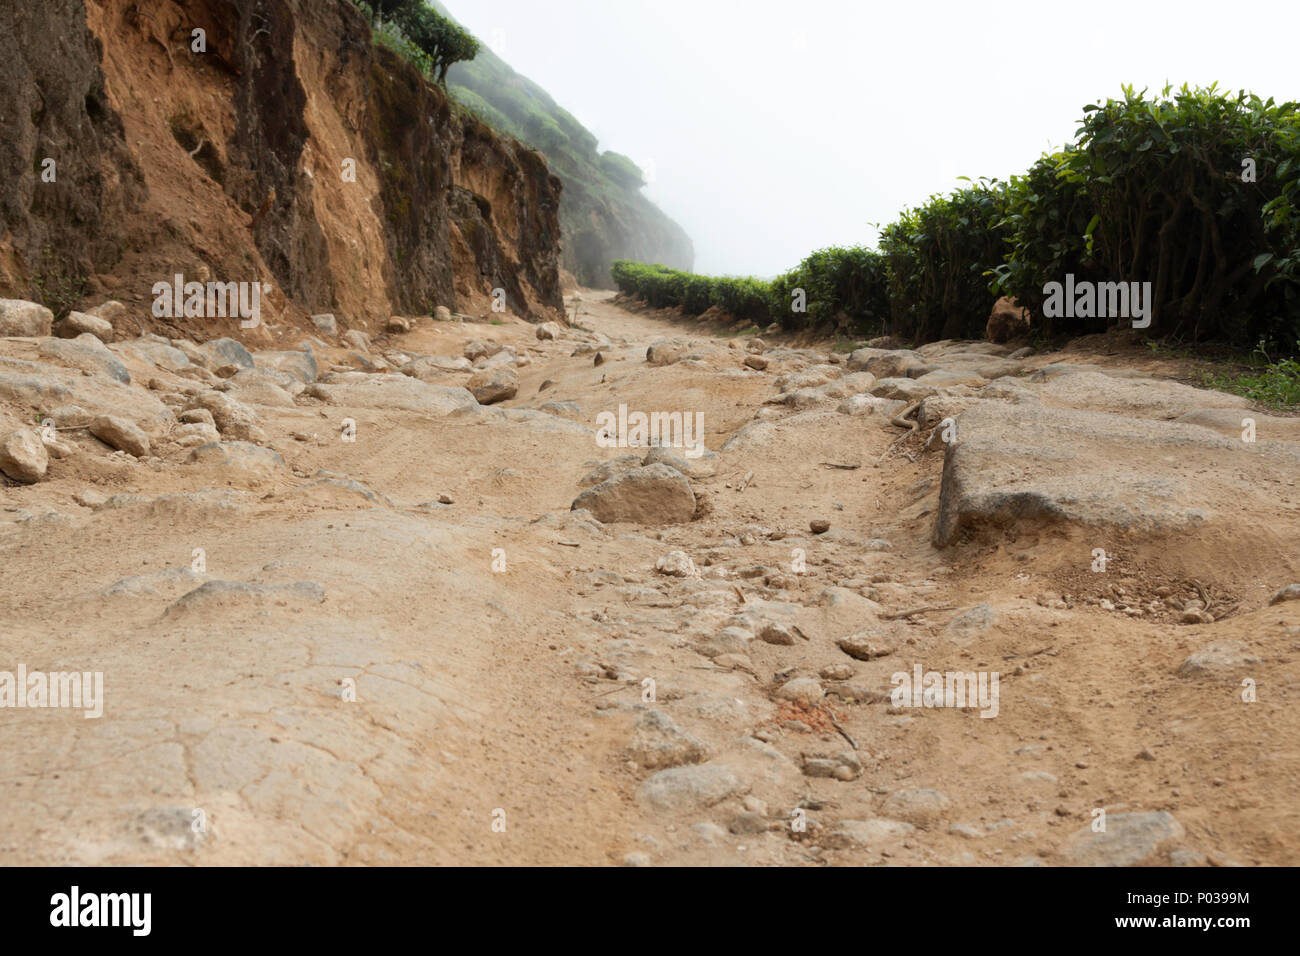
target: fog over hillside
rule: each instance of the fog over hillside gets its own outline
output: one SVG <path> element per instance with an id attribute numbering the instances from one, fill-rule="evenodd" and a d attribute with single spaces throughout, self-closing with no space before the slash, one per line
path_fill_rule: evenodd
<path id="1" fill-rule="evenodd" d="M 812 0 L 796 5 L 757 0 L 742 5 L 669 0 L 648 4 L 601 0 L 477 0 L 452 5 L 453 14 L 516 69 L 541 85 L 601 139 L 601 147 L 629 155 L 653 176 L 645 193 L 686 229 L 696 245 L 696 272 L 775 276 L 818 247 L 875 242 L 875 224 L 891 222 L 903 207 L 959 185 L 958 176 L 1006 176 L 1024 170 L 1043 150 L 1071 139 L 1083 106 L 1120 93 L 1120 81 L 1157 91 L 1168 82 L 1244 88 L 1282 100 L 1300 98 L 1300 79 L 1289 56 L 1261 46 L 1260 23 L 1277 24 L 1276 37 L 1296 33 L 1300 12 L 1292 2 L 1255 3 L 1238 15 L 1217 4 L 1190 1 L 1176 8 L 1105 0 L 1087 5 L 1086 19 L 1077 9 L 1024 2 L 1002 4 L 994 11 L 960 3 L 888 4 Z"/>

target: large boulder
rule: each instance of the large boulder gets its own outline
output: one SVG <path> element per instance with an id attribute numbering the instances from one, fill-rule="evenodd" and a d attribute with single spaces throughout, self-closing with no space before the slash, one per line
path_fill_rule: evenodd
<path id="1" fill-rule="evenodd" d="M 167 424 L 174 420 L 173 413 L 148 391 L 126 385 L 107 376 L 89 375 L 48 364 L 0 357 L 0 400 L 28 407 L 31 411 L 43 413 L 61 406 L 78 406 L 90 415 L 103 414 L 122 415 L 144 425 Z"/>
<path id="2" fill-rule="evenodd" d="M 50 335 L 54 317 L 52 311 L 37 303 L 24 300 L 0 299 L 0 337 L 41 337 Z"/>
<path id="3" fill-rule="evenodd" d="M 571 510 L 588 510 L 602 523 L 632 522 L 644 524 L 670 524 L 690 521 L 695 512 L 696 500 L 689 481 L 679 471 L 661 463 L 635 468 L 600 483 L 579 495 L 571 505 Z"/>
<path id="4" fill-rule="evenodd" d="M 1176 419 L 1194 411 L 1214 408 L 1248 410 L 1252 403 L 1243 397 L 1212 390 L 1198 388 L 1172 381 L 1146 378 L 1121 377 L 1098 371 L 1085 371 L 1047 376 L 1038 394 L 1046 406 L 1109 412 L 1119 415 L 1168 420 Z M 1241 426 L 1238 418 L 1238 432 Z"/>
<path id="5" fill-rule="evenodd" d="M 1279 417 L 1257 412 L 1247 409 L 1231 408 L 1205 408 L 1187 412 L 1176 419 L 1181 423 L 1198 425 L 1232 437 L 1243 438 L 1248 434 L 1248 426 L 1253 423 L 1255 441 L 1283 441 L 1300 442 L 1300 418 Z"/>
<path id="6" fill-rule="evenodd" d="M 150 450 L 150 442 L 144 431 L 133 422 L 119 416 L 103 415 L 96 417 L 90 424 L 89 433 L 115 449 L 127 452 L 137 457 L 149 456 Z"/>
<path id="7" fill-rule="evenodd" d="M 255 353 L 253 357 L 256 366 L 271 368 L 288 374 L 305 384 L 316 381 L 319 371 L 315 356 L 309 348 L 304 350 L 262 351 Z"/>
<path id="8" fill-rule="evenodd" d="M 659 366 L 673 364 L 685 358 L 688 353 L 688 345 L 678 340 L 665 339 L 657 341 L 649 346 L 646 353 L 646 360 L 650 365 Z"/>
<path id="9" fill-rule="evenodd" d="M 104 318 L 91 314 L 75 311 L 71 311 L 68 316 L 56 324 L 53 328 L 53 333 L 61 338 L 76 338 L 81 335 L 88 333 L 105 343 L 113 340 L 114 328 L 111 322 Z"/>
<path id="10" fill-rule="evenodd" d="M 256 365 L 252 355 L 239 341 L 226 337 L 203 343 L 197 347 L 208 356 L 213 369 L 219 368 L 229 365 L 236 365 L 242 368 L 252 368 Z"/>
<path id="11" fill-rule="evenodd" d="M 1031 321 L 1029 309 L 1018 306 L 1016 298 L 1003 296 L 998 299 L 994 305 L 986 326 L 986 337 L 991 342 L 1001 344 L 1028 335 Z"/>
<path id="12" fill-rule="evenodd" d="M 41 480 L 45 475 L 48 467 L 48 453 L 38 433 L 34 429 L 24 428 L 8 434 L 0 443 L 0 471 L 15 481 L 26 483 L 34 483 Z"/>
<path id="13" fill-rule="evenodd" d="M 478 371 L 469 379 L 466 386 L 480 404 L 487 405 L 513 398 L 518 392 L 518 378 L 513 369 L 503 366 Z"/>
<path id="14" fill-rule="evenodd" d="M 194 365 L 187 353 L 170 344 L 168 340 L 153 336 L 136 339 L 121 343 L 116 348 L 129 357 L 133 357 L 169 372 L 180 373 Z"/>
<path id="15" fill-rule="evenodd" d="M 259 442 L 266 440 L 266 434 L 261 426 L 259 417 L 251 407 L 221 392 L 209 391 L 194 395 L 186 405 L 184 411 L 202 408 L 211 413 L 214 423 L 224 438 L 240 441 Z"/>

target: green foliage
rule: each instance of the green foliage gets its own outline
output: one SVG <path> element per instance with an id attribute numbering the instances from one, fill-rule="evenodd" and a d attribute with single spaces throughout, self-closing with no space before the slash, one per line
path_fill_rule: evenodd
<path id="1" fill-rule="evenodd" d="M 882 229 L 880 245 L 887 267 L 888 298 L 890 305 L 889 333 L 920 341 L 948 338 L 981 338 L 991 305 L 987 273 L 1002 262 L 1007 250 L 1006 185 L 987 179 L 976 185 L 955 191 L 947 197 L 935 196 L 918 208 L 905 210 L 898 221 Z"/>
<path id="2" fill-rule="evenodd" d="M 707 277 L 658 265 L 648 265 L 625 260 L 616 261 L 610 270 L 618 290 L 641 299 L 653 308 L 679 308 L 688 315 L 697 316 L 714 306 L 733 317 L 764 326 L 776 321 L 789 330 L 830 321 L 840 321 L 856 331 L 878 330 L 887 315 L 882 255 L 872 250 L 859 247 L 822 249 L 808 257 L 795 269 L 771 282 L 749 277 Z M 797 290 L 802 290 L 806 312 L 795 311 Z"/>
<path id="3" fill-rule="evenodd" d="M 1072 324 L 1071 332 L 1104 331 L 1106 320 L 1055 320 L 1044 315 L 1042 287 L 1048 281 L 1062 281 L 1067 272 L 1074 274 L 1077 280 L 1098 280 L 1089 251 L 1088 236 L 1093 215 L 1083 184 L 1068 174 L 1073 147 L 1065 151 L 1041 157 L 1024 176 L 1011 176 L 1006 192 L 1004 224 L 1009 233 L 1010 251 L 1005 261 L 992 269 L 994 292 L 1013 296 L 1033 313 L 1037 329 L 1049 336 L 1060 330 L 1056 326 L 1060 323 Z"/>
<path id="4" fill-rule="evenodd" d="M 1215 375 L 1206 377 L 1206 385 L 1241 395 L 1261 404 L 1281 408 L 1300 406 L 1300 362 L 1293 358 L 1271 359 L 1263 343 L 1255 350 L 1265 364 L 1256 371 L 1233 375 Z M 1296 344 L 1296 355 L 1300 357 L 1300 340 Z"/>
<path id="5" fill-rule="evenodd" d="M 715 306 L 735 317 L 763 326 L 774 320 L 772 292 L 769 284 L 755 278 L 712 278 L 672 269 L 662 265 L 649 265 L 619 259 L 612 266 L 611 273 L 617 288 L 624 293 L 638 297 L 654 308 L 679 308 L 691 315 L 697 315 Z"/>
<path id="6" fill-rule="evenodd" d="M 445 86 L 447 71 L 453 63 L 474 59 L 479 50 L 479 45 L 473 36 L 457 24 L 420 2 L 402 5 L 394 14 L 394 20 L 414 45 L 427 57 L 430 64 L 430 75 L 434 76 L 438 83 Z"/>
<path id="7" fill-rule="evenodd" d="M 43 260 L 47 265 L 36 272 L 31 279 L 33 300 L 50 309 L 58 320 L 65 318 L 81 301 L 87 294 L 87 280 L 85 276 L 68 271 L 61 258 L 53 255 L 50 246 L 43 248 Z"/>
<path id="8" fill-rule="evenodd" d="M 638 189 L 646 184 L 641 169 L 629 158 L 621 154 L 611 151 L 605 151 L 600 158 L 600 165 L 603 172 L 613 181 L 627 188 Z"/>
<path id="9" fill-rule="evenodd" d="M 1211 87 L 1166 89 L 1155 99 L 1124 86 L 1122 98 L 1086 107 L 1075 145 L 1039 161 L 1026 177 L 1011 181 L 1008 221 L 1013 233 L 1012 255 L 996 272 L 998 289 L 1016 295 L 1038 315 L 1042 284 L 1073 272 L 1078 280 L 1151 282 L 1154 306 L 1151 334 L 1195 339 L 1212 337 L 1241 345 L 1263 339 L 1290 344 L 1300 333 L 1300 104 L 1275 104 L 1244 92 L 1230 96 Z M 1098 324 L 1065 320 L 1066 332 L 1096 331 Z M 1245 159 L 1254 163 L 1254 182 L 1243 180 Z"/>
<path id="10" fill-rule="evenodd" d="M 479 42 L 458 24 L 428 6 L 421 0 L 354 0 L 369 17 L 376 42 L 382 42 L 401 53 L 435 81 L 444 86 L 448 69 L 455 63 L 473 59 L 479 52 Z"/>
<path id="11" fill-rule="evenodd" d="M 885 258 L 880 252 L 859 246 L 848 248 L 831 247 L 816 251 L 802 261 L 796 268 L 774 280 L 771 285 L 775 313 L 784 328 L 791 329 L 833 321 L 859 332 L 880 332 L 889 314 L 885 275 Z M 799 289 L 803 292 L 804 313 L 795 311 Z"/>
<path id="12" fill-rule="evenodd" d="M 1086 107 L 1076 142 L 1035 162 L 1027 172 L 1006 182 L 985 179 L 907 210 L 881 231 L 879 249 L 822 249 L 769 285 L 769 313 L 789 329 L 834 320 L 862 331 L 884 331 L 914 341 L 982 336 L 994 295 L 1014 295 L 1035 314 L 1036 331 L 1049 335 L 1103 331 L 1115 319 L 1051 318 L 1042 314 L 1043 286 L 1074 274 L 1076 282 L 1152 282 L 1154 311 L 1150 334 L 1182 341 L 1212 338 L 1238 345 L 1259 341 L 1272 350 L 1300 339 L 1300 105 L 1185 87 L 1153 99 L 1126 86 L 1122 99 Z M 1251 388 L 1273 396 L 1289 394 L 1292 368 L 1276 362 Z M 791 311 L 791 294 L 801 288 L 807 294 L 807 315 Z M 678 280 L 660 278 L 668 287 L 659 297 L 675 298 Z M 732 311 L 715 288 L 706 300 Z M 1254 162 L 1254 177 L 1242 178 L 1246 158 Z M 698 290 L 690 299 L 693 312 L 704 299 Z"/>

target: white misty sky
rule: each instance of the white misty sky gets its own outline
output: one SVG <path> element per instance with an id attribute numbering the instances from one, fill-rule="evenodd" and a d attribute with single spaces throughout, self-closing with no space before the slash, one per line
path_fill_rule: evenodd
<path id="1" fill-rule="evenodd" d="M 829 245 L 875 244 L 878 224 L 892 222 L 902 208 L 961 185 L 958 176 L 1002 178 L 1023 171 L 1044 151 L 1072 139 L 1083 105 L 1119 94 L 1122 82 L 1157 91 L 1168 82 L 1243 88 L 1280 101 L 1300 99 L 1294 44 L 1300 33 L 1300 1 L 1227 3 L 1094 0 L 1076 4 L 836 0 L 446 0 L 451 13 L 521 73 L 538 83 L 600 138 L 600 148 L 626 153 L 654 175 L 645 193 L 690 233 L 696 248 L 696 272 L 769 276 L 791 267 L 811 250 Z"/>

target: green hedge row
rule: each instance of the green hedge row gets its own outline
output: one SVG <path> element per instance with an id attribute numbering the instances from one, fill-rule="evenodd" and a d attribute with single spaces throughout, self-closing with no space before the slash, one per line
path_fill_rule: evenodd
<path id="1" fill-rule="evenodd" d="M 1147 335 L 1188 340 L 1215 339 L 1249 347 L 1263 342 L 1291 352 L 1300 340 L 1300 105 L 1185 87 L 1150 98 L 1125 86 L 1122 98 L 1086 107 L 1075 142 L 1007 181 L 983 180 L 905 211 L 881 232 L 879 249 L 823 248 L 771 283 L 752 279 L 712 279 L 634 263 L 618 263 L 613 278 L 622 291 L 697 314 L 714 304 L 742 318 L 794 328 L 831 321 L 863 334 L 886 332 L 917 342 L 982 335 L 994 296 L 1013 295 L 1033 311 L 1038 329 L 1051 333 L 1081 334 L 1131 322 L 1119 317 L 1044 314 L 1044 287 L 1050 282 L 1151 283 L 1152 313 Z M 804 291 L 806 310 L 797 311 L 798 289 Z"/>
<path id="2" fill-rule="evenodd" d="M 654 308 L 679 308 L 690 316 L 698 315 L 715 306 L 738 318 L 765 325 L 773 320 L 771 288 L 768 283 L 751 278 L 708 277 L 669 268 L 662 265 L 648 265 L 627 260 L 617 260 L 610 269 L 616 286 L 621 292 L 639 297 Z"/>

